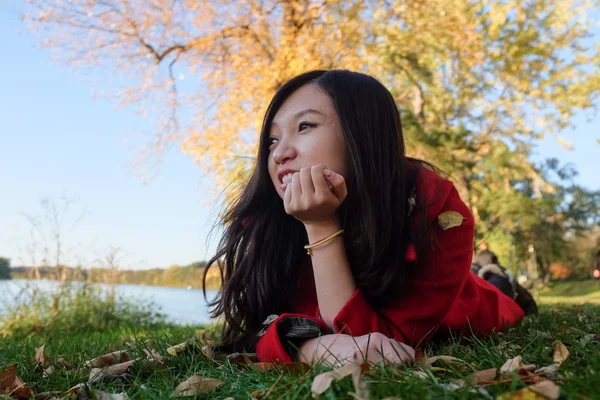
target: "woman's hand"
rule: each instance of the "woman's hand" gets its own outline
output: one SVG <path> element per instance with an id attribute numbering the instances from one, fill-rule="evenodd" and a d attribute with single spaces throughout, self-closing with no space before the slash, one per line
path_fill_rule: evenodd
<path id="1" fill-rule="evenodd" d="M 376 364 L 382 362 L 386 365 L 391 364 L 403 364 L 414 360 L 414 349 L 409 346 L 387 337 L 380 333 L 373 333 L 356 337 L 343 334 L 331 334 L 308 340 L 301 345 L 299 349 L 298 360 L 309 363 L 324 361 L 326 364 L 340 366 L 352 361 L 368 361 Z"/>
<path id="2" fill-rule="evenodd" d="M 318 224 L 335 220 L 337 210 L 347 196 L 347 189 L 343 176 L 327 169 L 324 165 L 318 164 L 308 168 L 303 168 L 298 172 L 294 173 L 291 181 L 286 188 L 284 198 L 284 206 L 286 213 L 293 216 L 306 225 Z"/>

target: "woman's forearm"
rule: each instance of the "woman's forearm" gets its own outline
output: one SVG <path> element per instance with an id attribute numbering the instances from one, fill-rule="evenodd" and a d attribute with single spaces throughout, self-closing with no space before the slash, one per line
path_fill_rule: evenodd
<path id="1" fill-rule="evenodd" d="M 356 287 L 351 271 L 342 236 L 338 236 L 326 243 L 312 249 L 312 263 L 318 302 L 321 316 L 326 324 L 333 329 L 333 320 L 355 291 Z M 318 224 L 305 225 L 307 231 L 309 243 L 313 243 L 333 234 L 341 229 L 337 220 Z"/>

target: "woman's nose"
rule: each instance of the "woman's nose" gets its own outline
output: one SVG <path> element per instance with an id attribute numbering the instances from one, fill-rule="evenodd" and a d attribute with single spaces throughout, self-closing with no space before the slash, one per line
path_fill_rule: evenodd
<path id="1" fill-rule="evenodd" d="M 278 164 L 281 164 L 285 162 L 289 159 L 292 159 L 296 157 L 296 151 L 292 144 L 285 140 L 278 141 L 278 143 L 272 153 L 273 160 Z"/>

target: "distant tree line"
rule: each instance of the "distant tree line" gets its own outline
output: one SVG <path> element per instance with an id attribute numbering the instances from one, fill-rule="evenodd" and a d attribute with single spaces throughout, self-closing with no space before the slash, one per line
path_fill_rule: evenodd
<path id="1" fill-rule="evenodd" d="M 206 265 L 205 261 L 201 261 L 184 266 L 174 265 L 168 268 L 159 268 L 139 270 L 117 270 L 97 267 L 86 269 L 79 267 L 72 267 L 62 266 L 58 269 L 54 267 L 39 267 L 39 276 L 43 279 L 58 279 L 63 273 L 66 280 L 81 281 L 96 283 L 119 284 L 130 284 L 154 286 L 181 287 L 198 289 L 202 288 L 202 279 Z M 35 275 L 34 268 L 21 266 L 9 269 L 13 279 L 32 279 Z M 207 282 L 207 289 L 217 289 L 220 285 L 220 279 L 217 268 L 213 268 Z M 0 280 L 3 275 L 2 259 L 0 259 Z"/>

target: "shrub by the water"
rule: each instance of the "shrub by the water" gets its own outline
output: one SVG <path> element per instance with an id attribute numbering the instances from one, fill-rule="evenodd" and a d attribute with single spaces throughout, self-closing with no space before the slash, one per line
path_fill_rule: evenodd
<path id="1" fill-rule="evenodd" d="M 51 331 L 72 333 L 92 331 L 100 331 L 124 327 L 150 326 L 164 322 L 164 317 L 154 303 L 140 302 L 133 298 L 119 296 L 113 291 L 104 289 L 94 285 L 68 282 L 64 282 L 51 292 L 41 290 L 35 287 L 24 288 L 17 297 L 17 301 L 0 315 L 0 336 L 24 336 Z"/>

